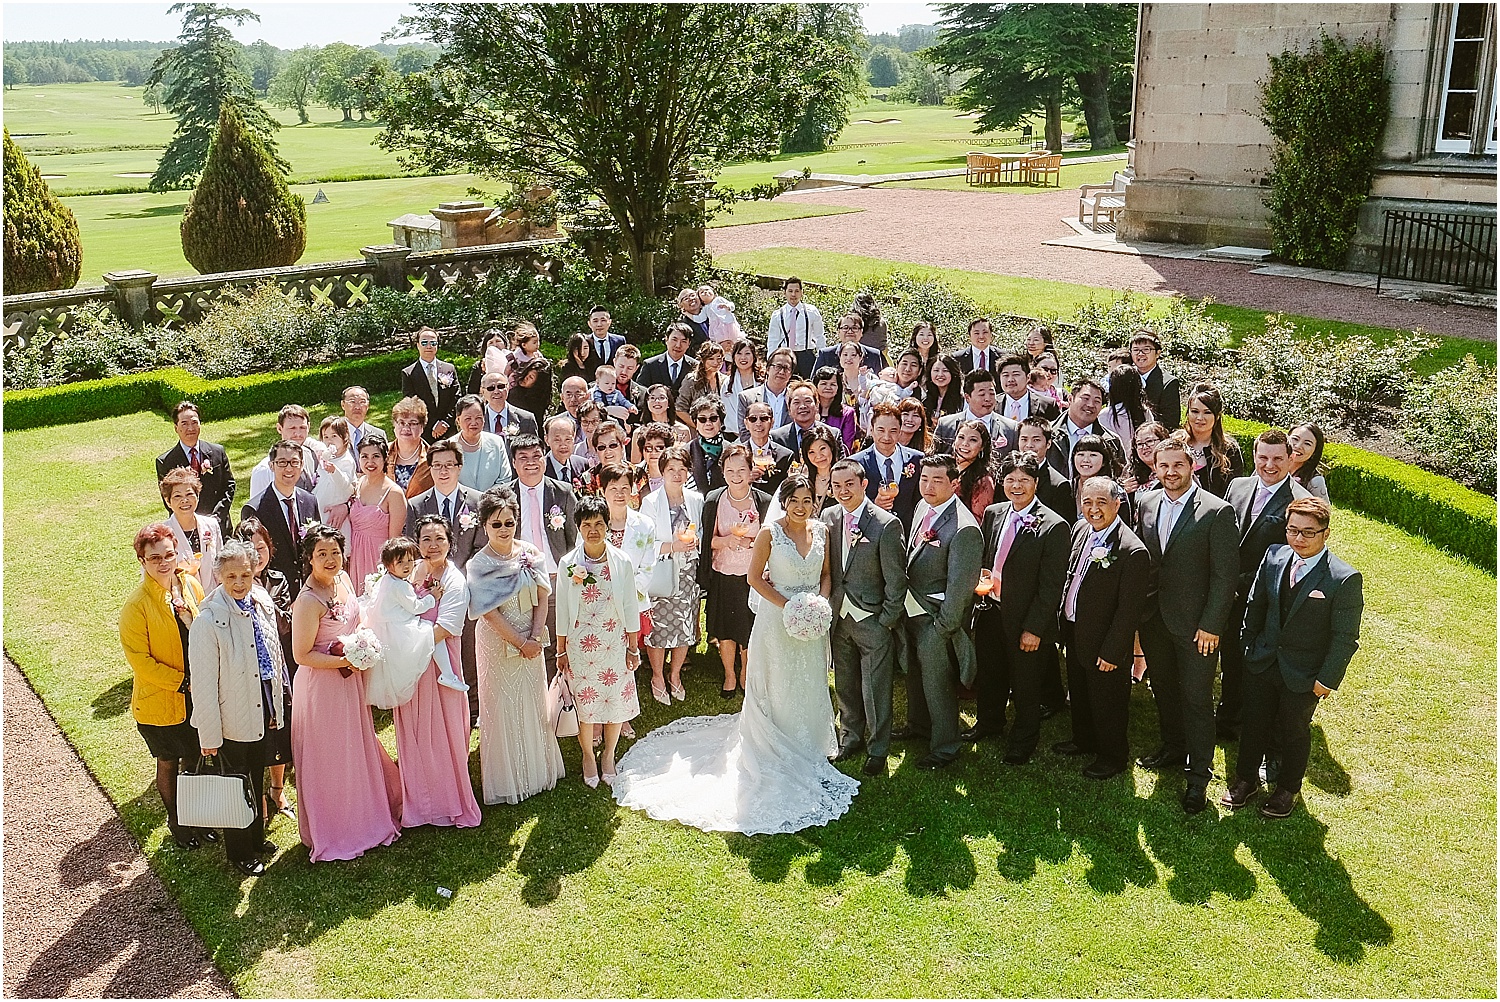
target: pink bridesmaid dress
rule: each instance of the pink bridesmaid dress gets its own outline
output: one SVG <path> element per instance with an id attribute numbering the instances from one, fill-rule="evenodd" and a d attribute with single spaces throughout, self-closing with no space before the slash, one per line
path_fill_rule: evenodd
<path id="1" fill-rule="evenodd" d="M 347 678 L 337 669 L 300 667 L 293 694 L 293 719 L 298 721 L 291 734 L 298 798 L 298 822 L 301 841 L 310 848 L 310 862 L 354 859 L 375 846 L 388 845 L 399 836 L 402 790 L 400 774 L 377 737 L 366 700 L 364 675 L 354 670 Z M 359 606 L 352 597 L 320 620 L 314 648 L 325 654 L 338 636 L 350 634 L 359 624 Z"/>
<path id="2" fill-rule="evenodd" d="M 382 506 L 389 491 L 389 487 L 375 506 L 365 504 L 355 495 L 351 500 L 348 518 L 350 537 L 348 561 L 348 572 L 357 594 L 363 595 L 366 577 L 381 568 L 380 552 L 383 545 L 389 537 L 389 516 Z"/>
<path id="3" fill-rule="evenodd" d="M 425 825 L 467 827 L 478 826 L 482 819 L 469 771 L 470 729 L 468 694 L 438 684 L 439 670 L 434 659 L 419 680 L 411 700 L 393 710 L 403 796 L 401 826 L 407 828 Z M 461 638 L 456 636 L 446 639 L 450 662 L 457 670 L 461 662 Z M 431 623 L 437 620 L 439 609 L 437 605 L 421 617 Z M 415 590 L 420 598 L 428 593 L 420 585 Z"/>

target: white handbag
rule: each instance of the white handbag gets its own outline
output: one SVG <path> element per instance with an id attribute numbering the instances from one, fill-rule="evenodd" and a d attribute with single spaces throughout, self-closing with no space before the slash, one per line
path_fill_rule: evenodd
<path id="1" fill-rule="evenodd" d="M 653 568 L 648 587 L 648 596 L 653 599 L 668 598 L 676 593 L 678 581 L 678 567 L 675 554 L 660 555 Z"/>
<path id="2" fill-rule="evenodd" d="M 217 773 L 202 771 L 210 766 L 201 763 L 197 772 L 180 774 L 177 778 L 177 811 L 179 824 L 186 827 L 225 829 L 242 829 L 250 826 L 256 818 L 257 808 L 252 800 L 251 785 L 248 777 L 241 775 L 224 775 L 221 761 L 214 757 L 219 769 Z"/>

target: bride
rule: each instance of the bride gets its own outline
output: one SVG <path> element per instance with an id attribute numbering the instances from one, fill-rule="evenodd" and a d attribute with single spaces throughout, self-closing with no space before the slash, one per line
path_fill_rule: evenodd
<path id="1" fill-rule="evenodd" d="M 763 601 L 751 634 L 744 706 L 740 714 L 680 718 L 640 739 L 620 760 L 613 790 L 616 801 L 661 820 L 676 820 L 703 830 L 758 834 L 793 832 L 832 821 L 846 812 L 859 784 L 828 763 L 837 748 L 828 685 L 829 641 L 827 634 L 805 642 L 791 637 L 784 626 L 781 611 L 791 596 L 816 591 L 828 597 L 827 527 L 815 517 L 814 493 L 805 475 L 792 474 L 777 493 L 786 517 L 771 522 L 757 535 L 748 580 Z"/>

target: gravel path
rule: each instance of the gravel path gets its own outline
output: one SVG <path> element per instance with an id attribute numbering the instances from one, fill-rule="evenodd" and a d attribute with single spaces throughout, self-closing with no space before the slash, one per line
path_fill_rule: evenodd
<path id="1" fill-rule="evenodd" d="M 204 945 L 175 906 L 112 806 L 16 667 L 4 659 L 4 993 L 6 997 L 227 998 L 235 993 L 212 963 Z"/>
<path id="2" fill-rule="evenodd" d="M 1496 312 L 1482 308 L 1410 302 L 1377 296 L 1370 290 L 1277 276 L 1252 275 L 1246 264 L 1143 257 L 1043 245 L 1043 241 L 1074 234 L 1060 219 L 1077 212 L 1077 192 L 1073 188 L 1033 195 L 887 188 L 802 192 L 782 197 L 808 203 L 855 206 L 864 212 L 712 229 L 707 235 L 708 249 L 715 254 L 775 247 L 795 247 L 851 253 L 914 263 L 1157 293 L 1178 293 L 1256 309 L 1400 328 L 1423 326 L 1431 333 L 1490 341 L 1496 340 Z"/>

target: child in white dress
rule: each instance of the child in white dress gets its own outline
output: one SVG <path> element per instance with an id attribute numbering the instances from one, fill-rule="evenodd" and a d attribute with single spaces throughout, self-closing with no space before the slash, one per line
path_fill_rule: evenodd
<path id="1" fill-rule="evenodd" d="M 391 708 L 408 702 L 430 660 L 436 660 L 439 668 L 439 684 L 466 692 L 468 687 L 452 669 L 446 644 L 435 644 L 432 624 L 420 618 L 440 601 L 444 590 L 440 582 L 433 585 L 428 596 L 417 598 L 410 579 L 419 556 L 417 544 L 405 536 L 386 541 L 381 554 L 384 570 L 372 588 L 367 587 L 363 600 L 365 622 L 380 642 L 383 658 L 366 672 L 367 701 L 374 706 Z"/>
<path id="2" fill-rule="evenodd" d="M 340 416 L 331 416 L 321 421 L 319 439 L 325 446 L 320 462 L 320 470 L 313 491 L 321 512 L 327 515 L 332 509 L 349 504 L 357 478 L 356 458 L 352 449 L 352 439 L 347 420 Z M 346 519 L 340 528 L 347 540 L 350 535 L 350 522 Z"/>
<path id="3" fill-rule="evenodd" d="M 705 283 L 697 291 L 707 319 L 708 333 L 709 338 L 724 347 L 726 359 L 731 357 L 731 349 L 734 342 L 741 337 L 741 329 L 735 313 L 735 304 L 722 296 L 718 296 L 712 285 Z"/>

